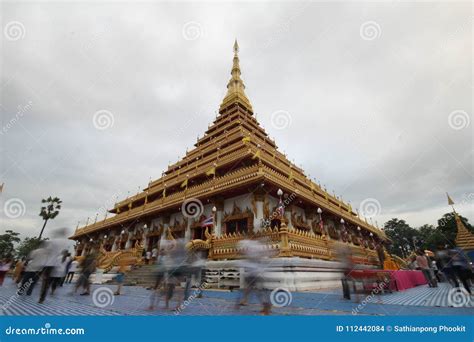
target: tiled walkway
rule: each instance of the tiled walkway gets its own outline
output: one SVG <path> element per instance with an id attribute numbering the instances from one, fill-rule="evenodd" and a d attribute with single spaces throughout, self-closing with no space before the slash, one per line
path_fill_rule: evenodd
<path id="1" fill-rule="evenodd" d="M 149 302 L 151 291 L 138 287 L 124 287 L 122 296 L 111 296 L 116 286 L 93 286 L 93 291 L 97 297 L 94 302 L 93 295 L 89 296 L 70 295 L 73 286 L 69 285 L 59 289 L 54 297 L 48 296 L 43 304 L 37 303 L 39 291 L 39 285 L 35 290 L 32 296 L 27 297 L 15 295 L 16 288 L 9 278 L 0 289 L 0 315 L 177 315 L 259 315 L 260 307 L 255 300 L 249 305 L 236 310 L 235 303 L 239 295 L 239 292 L 217 291 L 205 291 L 203 298 L 194 298 L 178 312 L 161 308 L 164 302 L 160 302 L 160 308 L 151 311 L 147 310 Z M 448 296 L 450 286 L 441 283 L 439 288 L 433 289 L 423 286 L 402 292 L 371 297 L 366 304 L 343 300 L 339 290 L 317 292 L 291 293 L 290 305 L 282 307 L 273 307 L 272 314 L 279 315 L 350 315 L 355 313 L 363 315 L 474 315 L 474 304 L 472 298 L 467 298 L 468 303 L 462 302 L 463 307 L 448 307 Z M 360 301 L 370 298 L 360 295 Z"/>

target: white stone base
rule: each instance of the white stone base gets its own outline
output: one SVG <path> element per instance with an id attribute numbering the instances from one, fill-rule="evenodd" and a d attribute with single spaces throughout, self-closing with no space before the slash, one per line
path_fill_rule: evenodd
<path id="1" fill-rule="evenodd" d="M 341 279 L 343 275 L 343 264 L 336 261 L 330 261 L 315 259 L 306 259 L 295 257 L 290 258 L 273 258 L 268 260 L 265 272 L 263 272 L 264 282 L 264 287 L 268 289 L 283 288 L 293 291 L 301 291 L 321 289 L 341 286 Z M 206 270 L 208 274 L 217 273 L 222 274 L 223 272 L 230 273 L 234 270 L 234 273 L 240 273 L 240 278 L 233 283 L 240 283 L 240 287 L 243 287 L 244 270 L 240 268 L 240 264 L 238 260 L 227 260 L 225 261 L 208 261 L 206 264 Z M 216 287 L 225 288 L 228 283 L 232 281 L 221 276 L 214 275 L 210 284 L 211 287 Z"/>

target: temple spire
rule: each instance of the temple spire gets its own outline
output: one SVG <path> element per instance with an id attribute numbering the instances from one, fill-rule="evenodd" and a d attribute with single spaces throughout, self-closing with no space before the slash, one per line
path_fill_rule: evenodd
<path id="1" fill-rule="evenodd" d="M 234 53 L 233 62 L 231 73 L 231 77 L 227 85 L 227 93 L 220 107 L 220 111 L 222 111 L 226 108 L 238 102 L 246 108 L 251 112 L 253 112 L 250 102 L 245 93 L 245 86 L 240 76 L 241 76 L 240 62 L 238 54 L 239 50 L 239 46 L 237 40 L 235 40 L 233 48 Z"/>

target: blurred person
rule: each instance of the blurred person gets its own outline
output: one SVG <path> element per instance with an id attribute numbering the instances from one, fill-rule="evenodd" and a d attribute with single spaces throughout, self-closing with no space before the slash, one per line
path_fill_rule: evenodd
<path id="1" fill-rule="evenodd" d="M 77 260 L 73 259 L 70 265 L 66 275 L 65 282 L 70 284 L 72 281 L 74 276 L 78 269 L 79 263 Z"/>
<path id="2" fill-rule="evenodd" d="M 90 281 L 89 279 L 92 273 L 94 273 L 96 269 L 96 265 L 97 253 L 93 251 L 86 255 L 80 264 L 81 273 L 75 287 L 74 293 L 76 293 L 79 288 L 82 287 L 84 291 L 80 295 L 84 296 L 85 295 L 90 295 Z"/>
<path id="3" fill-rule="evenodd" d="M 452 262 L 454 273 L 456 276 L 462 283 L 464 287 L 468 292 L 468 293 L 472 295 L 469 282 L 471 277 L 472 272 L 470 263 L 463 251 L 460 248 L 456 247 L 449 251 L 449 255 L 452 259 Z"/>
<path id="4" fill-rule="evenodd" d="M 165 293 L 165 308 L 169 309 L 169 303 L 175 294 L 177 295 L 176 303 L 177 301 L 176 309 L 179 308 L 184 298 L 184 293 L 178 295 L 176 291 L 176 286 L 180 285 L 185 279 L 185 275 L 187 274 L 189 265 L 188 257 L 189 257 L 185 247 L 185 243 L 184 239 L 177 239 L 172 242 L 172 246 L 169 251 L 169 256 L 166 260 L 166 265 L 167 271 L 165 279 L 166 288 Z"/>
<path id="5" fill-rule="evenodd" d="M 254 293 L 262 306 L 261 314 L 268 315 L 271 313 L 271 306 L 267 290 L 264 287 L 264 278 L 265 266 L 266 264 L 264 259 L 269 256 L 264 246 L 261 242 L 254 240 L 243 240 L 239 242 L 238 247 L 242 252 L 243 258 L 240 263 L 244 271 L 244 279 L 245 287 L 239 300 L 236 307 L 244 306 L 248 304 L 248 299 L 252 293 Z"/>
<path id="6" fill-rule="evenodd" d="M 65 249 L 62 254 L 63 255 L 58 256 L 56 264 L 51 272 L 51 295 L 54 295 L 56 289 L 61 283 L 65 277 L 66 273 L 67 259 L 68 252 Z"/>
<path id="7" fill-rule="evenodd" d="M 61 288 L 63 286 L 66 280 L 66 278 L 69 272 L 69 270 L 73 261 L 73 259 L 71 255 L 71 253 L 67 252 L 66 259 L 65 263 L 66 261 L 65 273 L 64 277 L 62 277 L 60 284 Z"/>
<path id="8" fill-rule="evenodd" d="M 152 254 L 151 251 L 147 250 L 149 251 L 146 251 L 145 258 L 145 263 L 147 266 L 150 262 Z"/>
<path id="9" fill-rule="evenodd" d="M 343 244 L 336 249 L 336 253 L 340 262 L 342 263 L 343 275 L 341 279 L 342 288 L 343 292 L 343 298 L 349 300 L 351 299 L 350 286 L 349 287 L 350 278 L 350 274 L 354 268 L 353 258 L 352 253 L 351 247 L 349 245 Z"/>
<path id="10" fill-rule="evenodd" d="M 6 259 L 0 260 L 0 286 L 2 286 L 4 281 L 4 279 L 8 271 L 10 270 L 11 262 L 9 258 L 4 258 Z"/>
<path id="11" fill-rule="evenodd" d="M 67 250 L 68 241 L 66 238 L 67 232 L 67 228 L 60 228 L 53 231 L 51 235 L 52 239 L 45 242 L 46 258 L 42 274 L 42 284 L 40 296 L 38 303 L 43 303 L 47 295 L 48 290 L 52 283 L 52 279 L 51 275 L 54 269 L 57 266 L 59 258 L 64 256 L 64 251 Z"/>
<path id="12" fill-rule="evenodd" d="M 379 266 L 382 270 L 384 269 L 385 255 L 384 246 L 383 241 L 379 241 L 376 246 L 376 250 L 379 262 Z"/>
<path id="13" fill-rule="evenodd" d="M 21 281 L 20 288 L 17 293 L 21 295 L 25 294 L 29 296 L 31 295 L 33 290 L 41 275 L 47 256 L 47 251 L 45 247 L 45 243 L 42 242 L 39 248 L 31 252 L 26 259 L 26 264 L 22 279 Z"/>
<path id="14" fill-rule="evenodd" d="M 25 264 L 25 258 L 20 258 L 15 265 L 15 267 L 13 275 L 13 279 L 16 284 L 18 284 L 20 283 L 24 272 Z"/>
<path id="15" fill-rule="evenodd" d="M 427 256 L 425 255 L 424 251 L 420 249 L 420 250 L 417 251 L 416 261 L 418 266 L 419 267 L 428 283 L 429 287 L 437 287 L 437 284 L 435 284 L 432 277 L 430 268 L 429 264 L 429 260 Z"/>
<path id="16" fill-rule="evenodd" d="M 186 277 L 186 283 L 184 293 L 184 300 L 189 299 L 190 294 L 190 290 L 193 285 L 193 280 L 195 284 L 196 283 L 201 284 L 201 274 L 202 270 L 205 265 L 205 260 L 200 252 L 201 251 L 188 251 L 188 258 L 189 266 L 187 270 Z M 202 298 L 202 290 L 197 295 L 198 298 Z"/>
<path id="17" fill-rule="evenodd" d="M 115 295 L 120 295 L 124 280 L 125 276 L 126 266 L 125 262 L 121 261 L 120 263 L 119 261 L 119 267 L 116 278 L 115 279 L 117 282 L 117 289 L 114 294 Z"/>
<path id="18" fill-rule="evenodd" d="M 155 282 L 155 286 L 153 287 L 153 291 L 150 297 L 150 305 L 147 310 L 153 310 L 159 303 L 161 295 L 164 290 L 163 288 L 165 283 L 164 278 L 165 280 L 167 260 L 168 256 L 167 257 L 166 243 L 164 243 L 160 249 L 160 251 L 158 255 L 155 263 L 156 267 L 155 275 L 156 279 Z"/>
<path id="19" fill-rule="evenodd" d="M 158 255 L 158 250 L 156 246 L 152 249 L 152 254 L 151 258 L 152 262 L 156 262 Z"/>

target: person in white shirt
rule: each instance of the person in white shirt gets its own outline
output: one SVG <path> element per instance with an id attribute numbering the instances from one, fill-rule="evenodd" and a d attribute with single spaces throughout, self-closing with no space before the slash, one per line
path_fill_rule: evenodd
<path id="1" fill-rule="evenodd" d="M 67 283 L 71 283 L 75 274 L 75 272 L 77 272 L 79 264 L 80 263 L 76 260 L 73 260 L 71 263 L 69 270 L 67 274 L 65 282 Z"/>
<path id="2" fill-rule="evenodd" d="M 66 275 L 67 257 L 67 250 L 65 250 L 64 249 L 62 257 L 61 255 L 57 257 L 56 265 L 53 268 L 50 275 L 51 287 L 51 294 L 54 295 L 54 293 L 58 285 L 60 285 L 62 280 L 65 276 Z"/>
<path id="3" fill-rule="evenodd" d="M 18 293 L 18 295 L 22 295 L 26 293 L 26 295 L 30 296 L 42 272 L 45 263 L 46 257 L 47 252 L 44 247 L 43 243 L 40 248 L 32 251 L 27 258 L 27 262 Z"/>
<path id="4" fill-rule="evenodd" d="M 52 283 L 51 274 L 57 265 L 60 256 L 65 258 L 64 251 L 67 251 L 68 240 L 65 237 L 67 232 L 67 228 L 60 228 L 52 233 L 53 239 L 46 241 L 46 247 L 47 255 L 42 275 L 43 279 L 41 291 L 40 296 L 38 303 L 43 303 L 47 295 L 47 291 Z"/>

